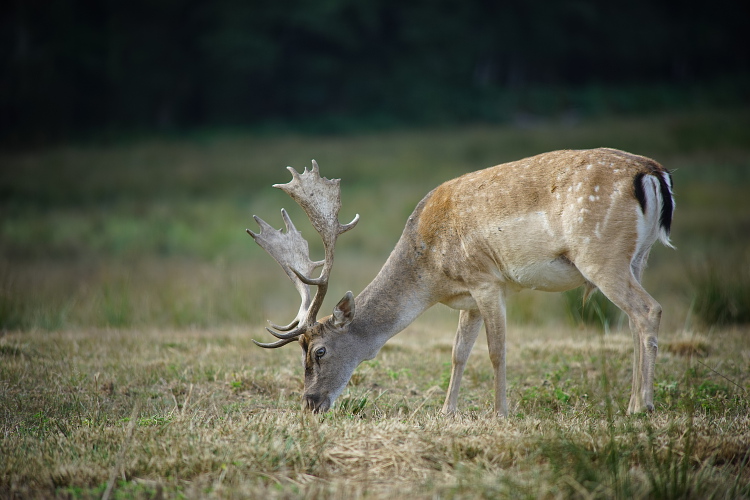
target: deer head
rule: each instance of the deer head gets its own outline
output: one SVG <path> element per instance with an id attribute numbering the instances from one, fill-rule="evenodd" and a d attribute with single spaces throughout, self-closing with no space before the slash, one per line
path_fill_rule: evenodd
<path id="1" fill-rule="evenodd" d="M 305 169 L 301 175 L 293 167 L 287 167 L 294 178 L 288 183 L 273 185 L 285 192 L 301 206 L 323 241 L 325 256 L 323 261 L 311 261 L 308 244 L 294 225 L 285 210 L 281 210 L 287 232 L 274 229 L 259 217 L 253 216 L 262 230 L 258 233 L 246 230 L 259 245 L 277 261 L 294 285 L 301 297 L 301 304 L 295 319 L 285 327 L 270 322 L 271 328 L 265 329 L 280 340 L 270 343 L 262 343 L 252 340 L 259 346 L 265 348 L 277 348 L 298 340 L 303 350 L 303 361 L 305 372 L 305 386 L 303 406 L 315 412 L 326 412 L 345 387 L 354 370 L 361 360 L 351 354 L 356 350 L 356 338 L 347 332 L 354 315 L 354 297 L 349 291 L 335 307 L 332 314 L 318 321 L 317 317 L 328 288 L 328 283 L 333 264 L 335 243 L 339 235 L 353 228 L 359 220 L 358 213 L 350 224 L 343 225 L 338 222 L 338 213 L 341 205 L 339 179 L 320 178 L 318 164 L 313 159 L 311 172 Z M 311 277 L 314 270 L 322 265 L 320 277 Z M 309 285 L 318 287 L 311 302 Z"/>

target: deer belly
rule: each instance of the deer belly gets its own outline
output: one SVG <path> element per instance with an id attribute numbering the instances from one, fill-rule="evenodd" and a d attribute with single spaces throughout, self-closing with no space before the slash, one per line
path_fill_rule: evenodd
<path id="1" fill-rule="evenodd" d="M 578 287 L 584 283 L 585 279 L 575 266 L 564 255 L 552 260 L 526 263 L 515 265 L 509 265 L 504 274 L 509 282 L 520 288 L 524 288 L 545 291 L 556 292 L 563 291 Z"/>
<path id="2" fill-rule="evenodd" d="M 440 302 L 453 309 L 460 310 L 476 310 L 478 307 L 474 299 L 469 292 L 465 293 L 460 293 L 452 296 Z"/>

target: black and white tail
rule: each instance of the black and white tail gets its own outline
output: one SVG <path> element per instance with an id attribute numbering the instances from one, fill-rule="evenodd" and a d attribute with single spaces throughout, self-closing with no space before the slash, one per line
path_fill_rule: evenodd
<path id="1" fill-rule="evenodd" d="M 640 240 L 647 234 L 658 228 L 657 238 L 666 246 L 674 248 L 670 241 L 671 225 L 675 206 L 672 176 L 667 170 L 655 169 L 650 173 L 643 172 L 636 174 L 634 181 L 635 195 L 641 207 L 643 218 L 639 223 L 638 235 Z"/>

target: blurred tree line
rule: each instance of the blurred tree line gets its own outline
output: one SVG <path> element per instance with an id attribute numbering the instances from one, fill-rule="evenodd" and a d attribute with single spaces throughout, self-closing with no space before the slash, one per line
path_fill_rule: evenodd
<path id="1" fill-rule="evenodd" d="M 357 117 L 398 123 L 440 120 L 502 120 L 509 100 L 530 88 L 567 89 L 589 86 L 692 85 L 718 78 L 747 78 L 749 37 L 737 0 L 701 2 L 694 0 L 504 0 L 314 0 L 210 0 L 67 0 L 61 1 L 15 0 L 0 9 L 0 131 L 5 141 L 59 139 L 91 130 L 156 129 L 314 120 L 319 117 Z M 553 107 L 570 106 L 560 94 Z"/>

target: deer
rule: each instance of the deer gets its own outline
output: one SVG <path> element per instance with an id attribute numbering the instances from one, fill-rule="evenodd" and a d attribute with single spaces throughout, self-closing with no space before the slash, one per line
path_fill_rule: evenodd
<path id="1" fill-rule="evenodd" d="M 316 161 L 301 174 L 291 167 L 292 181 L 276 185 L 300 205 L 323 241 L 324 260 L 311 261 L 308 244 L 283 208 L 281 212 L 287 230 L 277 230 L 255 215 L 261 232 L 245 231 L 280 265 L 302 298 L 295 320 L 286 325 L 271 324 L 265 329 L 279 340 L 267 343 L 252 341 L 262 348 L 277 348 L 296 341 L 301 346 L 304 375 L 302 407 L 315 413 L 327 412 L 344 390 L 359 363 L 374 358 L 384 344 L 432 306 L 441 303 L 459 311 L 458 326 L 453 344 L 451 374 L 442 414 L 456 414 L 460 384 L 471 350 L 484 323 L 490 361 L 494 371 L 494 411 L 499 418 L 508 416 L 506 368 L 506 299 L 522 289 L 558 292 L 584 286 L 584 301 L 597 289 L 627 315 L 634 345 L 631 394 L 627 414 L 654 412 L 654 374 L 662 307 L 640 284 L 651 247 L 658 240 L 671 249 L 670 232 L 675 204 L 671 173 L 654 160 L 611 148 L 555 151 L 469 173 L 445 182 L 430 192 L 417 204 L 392 252 L 376 276 L 356 298 L 349 290 L 329 315 L 317 320 L 328 286 L 337 238 L 357 225 L 359 214 L 348 224 L 339 223 L 340 179 L 321 178 Z M 322 265 L 318 278 L 312 273 Z M 310 286 L 317 289 L 311 299 Z"/>

